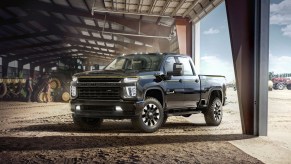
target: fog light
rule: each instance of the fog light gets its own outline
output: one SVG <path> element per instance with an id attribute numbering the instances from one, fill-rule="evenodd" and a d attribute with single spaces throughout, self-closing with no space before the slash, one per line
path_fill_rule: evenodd
<path id="1" fill-rule="evenodd" d="M 76 111 L 77 109 L 78 111 L 82 109 L 81 108 L 78 104 L 76 107 Z"/>
<path id="2" fill-rule="evenodd" d="M 116 111 L 122 111 L 122 108 L 120 106 L 116 106 Z"/>

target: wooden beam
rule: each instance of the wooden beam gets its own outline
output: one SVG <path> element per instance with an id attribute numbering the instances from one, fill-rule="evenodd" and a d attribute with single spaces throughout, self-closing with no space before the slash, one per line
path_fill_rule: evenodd
<path id="1" fill-rule="evenodd" d="M 2 37 L 0 38 L 0 42 L 14 41 L 15 40 L 21 39 L 34 38 L 42 36 L 45 36 L 52 35 L 52 33 L 48 31 L 44 31 L 44 32 L 31 33 L 22 35 L 18 35 L 6 37 Z"/>
<path id="2" fill-rule="evenodd" d="M 157 2 L 157 0 L 154 0 L 151 5 L 150 10 L 149 8 L 148 12 L 150 15 L 152 13 Z"/>
<path id="3" fill-rule="evenodd" d="M 38 61 L 40 60 L 49 58 L 49 59 L 53 58 L 57 58 L 62 57 L 60 58 L 66 57 L 69 55 L 77 54 L 82 53 L 84 54 L 81 56 L 89 56 L 102 59 L 108 59 L 104 56 L 106 55 L 102 55 L 95 53 L 97 52 L 92 52 L 92 54 L 87 54 L 90 53 L 85 51 L 85 50 L 79 50 L 75 52 L 67 52 L 65 53 L 61 51 L 56 52 L 53 54 L 41 54 L 37 57 L 35 57 L 23 60 L 20 60 L 20 62 L 24 64 L 24 65 L 30 63 L 34 61 Z M 72 56 L 68 56 L 70 57 L 72 57 Z M 93 54 L 95 55 L 92 55 Z"/>
<path id="4" fill-rule="evenodd" d="M 27 57 L 28 58 L 33 57 L 31 56 L 36 56 L 40 54 L 47 53 L 52 53 L 58 51 L 64 51 L 73 49 L 70 47 L 63 47 L 61 48 L 56 48 L 49 50 L 39 51 L 32 53 L 27 53 L 15 54 L 17 55 L 7 57 L 7 58 L 9 61 L 10 62 L 14 60 L 15 60 Z"/>
<path id="5" fill-rule="evenodd" d="M 114 11 L 115 10 L 114 7 L 114 0 L 111 0 L 112 4 L 112 10 Z"/>
<path id="6" fill-rule="evenodd" d="M 9 47 L 0 49 L 0 54 L 10 53 L 13 52 L 22 50 L 22 51 L 26 49 L 30 49 L 42 47 L 47 46 L 52 46 L 62 44 L 64 44 L 64 41 L 51 41 L 53 42 L 38 43 L 36 44 L 24 45 L 12 47 Z"/>
<path id="7" fill-rule="evenodd" d="M 171 16 L 175 16 L 180 8 L 182 7 L 186 0 L 181 0 L 177 6 L 172 13 Z"/>
<path id="8" fill-rule="evenodd" d="M 93 17 L 90 12 L 85 10 L 72 8 L 59 5 L 53 5 L 45 2 L 37 1 L 31 1 L 28 5 L 23 3 L 16 0 L 7 1 L 7 0 L 5 2 L 3 6 L 21 6 L 22 9 L 28 9 L 33 11 L 34 9 L 43 10 L 47 12 L 55 12 L 64 14 L 73 15 L 89 18 L 99 19 L 103 20 L 104 18 L 104 14 L 101 14 L 95 13 Z M 106 20 L 108 21 L 115 22 L 122 25 L 130 28 L 134 30 L 138 31 L 138 27 L 139 21 L 138 19 L 126 18 L 126 20 L 122 19 L 119 18 L 121 17 L 111 15 L 107 15 Z M 160 25 L 156 25 L 156 24 L 143 21 L 141 24 L 142 27 L 149 27 L 153 29 L 159 30 L 166 34 L 166 33 L 170 34 L 171 30 L 171 27 L 164 26 Z M 143 34 L 150 35 L 156 34 L 153 31 L 155 30 L 147 30 L 148 28 L 145 30 L 141 29 Z"/>
<path id="9" fill-rule="evenodd" d="M 166 10 L 167 10 L 167 9 L 169 5 L 172 1 L 173 0 L 167 0 L 164 5 L 161 11 L 160 10 L 160 15 L 164 15 Z"/>
<path id="10" fill-rule="evenodd" d="M 26 60 L 29 60 L 35 58 L 39 56 L 43 57 L 47 55 L 45 55 L 46 53 L 49 57 L 49 53 L 60 53 L 65 51 L 69 51 L 74 49 L 79 50 L 88 50 L 101 53 L 107 53 L 111 54 L 110 52 L 106 52 L 85 47 L 73 46 L 68 47 L 56 48 L 50 50 L 38 51 L 34 53 L 18 54 L 8 58 L 10 62 L 11 61 L 19 59 L 24 59 L 25 57 L 29 59 Z M 76 52 L 77 54 L 77 51 Z"/>
<path id="11" fill-rule="evenodd" d="M 141 13 L 142 3 L 143 5 L 143 0 L 139 0 L 138 7 L 137 8 L 137 12 L 140 13 Z"/>
<path id="12" fill-rule="evenodd" d="M 192 5 L 188 7 L 188 9 L 183 13 L 182 17 L 186 17 L 197 4 L 199 1 L 200 3 L 200 0 L 197 0 L 193 1 Z"/>

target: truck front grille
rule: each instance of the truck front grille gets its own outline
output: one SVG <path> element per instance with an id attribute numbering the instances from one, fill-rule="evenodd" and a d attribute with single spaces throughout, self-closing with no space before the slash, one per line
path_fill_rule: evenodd
<path id="1" fill-rule="evenodd" d="M 78 81 L 81 82 L 120 82 L 121 80 L 121 78 L 79 78 Z"/>
<path id="2" fill-rule="evenodd" d="M 88 99 L 105 100 L 119 100 L 120 98 L 120 87 L 109 87 L 111 88 L 105 87 L 79 87 L 78 90 L 78 97 L 81 99 Z"/>

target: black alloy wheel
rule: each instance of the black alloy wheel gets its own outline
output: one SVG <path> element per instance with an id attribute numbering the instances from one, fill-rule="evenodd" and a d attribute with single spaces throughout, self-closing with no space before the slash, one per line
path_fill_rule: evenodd
<path id="1" fill-rule="evenodd" d="M 145 132 L 149 133 L 154 132 L 159 129 L 162 125 L 164 121 L 164 111 L 161 104 L 160 103 L 157 99 L 153 98 L 148 98 L 145 100 L 145 104 L 143 110 L 140 115 L 136 118 L 132 119 L 132 123 L 135 128 L 143 132 Z"/>
<path id="2" fill-rule="evenodd" d="M 220 99 L 216 97 L 216 98 L 211 99 L 211 101 L 210 101 L 207 109 L 205 113 L 204 111 L 204 117 L 207 125 L 212 126 L 217 126 L 221 123 L 223 114 L 222 107 L 223 106 L 221 101 Z"/>

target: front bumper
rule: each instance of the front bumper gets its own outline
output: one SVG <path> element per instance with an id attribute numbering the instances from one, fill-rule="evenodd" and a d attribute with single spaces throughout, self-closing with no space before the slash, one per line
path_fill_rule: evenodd
<path id="1" fill-rule="evenodd" d="M 71 110 L 75 116 L 82 117 L 100 118 L 117 119 L 122 119 L 138 117 L 141 113 L 143 109 L 144 105 L 144 101 L 127 101 L 121 100 L 117 101 L 109 100 L 90 100 L 76 99 L 70 101 L 71 106 Z M 117 110 L 116 107 L 120 108 L 123 110 Z M 78 109 L 75 108 L 79 105 Z"/>

